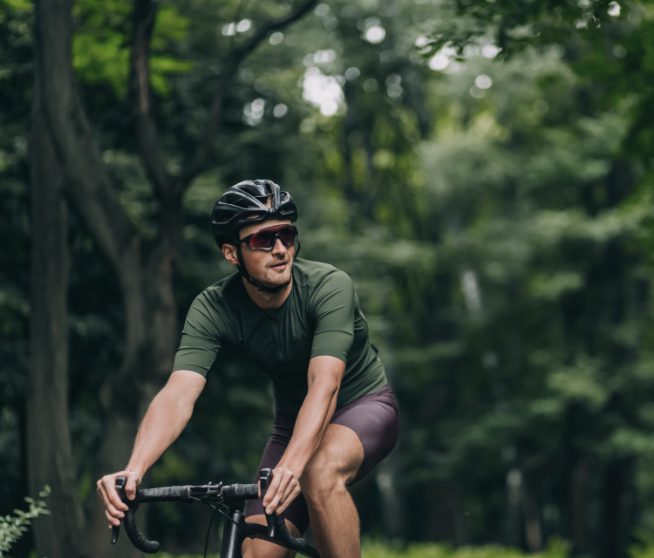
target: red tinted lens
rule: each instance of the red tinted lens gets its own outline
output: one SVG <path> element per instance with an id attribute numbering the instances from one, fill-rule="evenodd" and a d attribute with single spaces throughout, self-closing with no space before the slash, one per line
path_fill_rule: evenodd
<path id="1" fill-rule="evenodd" d="M 275 243 L 276 239 L 276 235 L 274 232 L 266 231 L 262 231 L 252 235 L 249 240 L 248 245 L 249 243 L 250 248 L 257 250 L 271 250 Z"/>
<path id="2" fill-rule="evenodd" d="M 277 238 L 279 238 L 284 246 L 289 247 L 294 244 L 297 237 L 297 228 L 286 225 L 279 228 L 264 229 L 250 236 L 248 242 L 251 249 L 258 250 L 272 250 Z"/>

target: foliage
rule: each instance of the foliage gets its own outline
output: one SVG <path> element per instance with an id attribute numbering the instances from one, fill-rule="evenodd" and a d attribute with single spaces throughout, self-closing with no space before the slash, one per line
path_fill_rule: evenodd
<path id="1" fill-rule="evenodd" d="M 75 2 L 75 15 L 77 27 L 73 48 L 73 59 L 75 67 L 84 78 L 87 84 L 105 85 L 110 87 L 119 99 L 125 97 L 127 91 L 130 50 L 128 40 L 133 6 L 131 2 L 117 1 L 102 5 L 104 9 L 99 10 L 96 3 L 88 1 Z M 153 52 L 150 61 L 152 72 L 151 79 L 155 92 L 164 96 L 168 94 L 168 76 L 187 72 L 192 69 L 192 62 L 167 54 L 171 44 L 187 40 L 191 21 L 173 6 L 163 6 L 157 17 L 157 31 L 156 38 L 152 46 Z"/>
<path id="2" fill-rule="evenodd" d="M 644 529 L 637 531 L 636 536 L 638 542 L 632 545 L 629 550 L 629 558 L 651 558 L 654 554 L 654 539 L 650 533 Z"/>
<path id="3" fill-rule="evenodd" d="M 363 544 L 362 555 L 368 558 L 518 558 L 527 555 L 522 551 L 518 549 L 492 545 L 471 547 L 461 547 L 455 548 L 450 546 L 424 543 L 418 544 L 411 544 L 405 547 L 396 547 L 391 544 L 369 541 Z M 571 555 L 568 543 L 554 538 L 542 552 L 528 554 L 536 558 L 565 558 Z"/>
<path id="4" fill-rule="evenodd" d="M 546 44 L 569 45 L 572 35 L 592 36 L 614 23 L 617 18 L 639 10 L 639 2 L 617 2 L 602 0 L 579 2 L 568 0 L 549 0 L 545 2 L 520 3 L 456 0 L 452 2 L 435 2 L 448 16 L 431 22 L 432 32 L 430 41 L 421 46 L 426 50 L 437 50 L 444 47 L 453 47 L 462 55 L 465 47 L 476 42 L 492 41 L 506 54 L 519 53 L 529 46 Z"/>
<path id="5" fill-rule="evenodd" d="M 244 64 L 229 90 L 210 168 L 196 178 L 183 202 L 184 246 L 176 277 L 177 306 L 181 318 L 194 295 L 225 272 L 208 233 L 207 212 L 221 188 L 246 176 L 268 176 L 287 186 L 299 200 L 303 256 L 331 261 L 353 275 L 372 333 L 400 399 L 403 429 L 400 445 L 381 476 L 370 480 L 360 501 L 365 532 L 382 536 L 389 528 L 382 510 L 390 509 L 406 521 L 392 534 L 406 540 L 448 540 L 452 545 L 367 546 L 379 555 L 496 556 L 520 552 L 493 547 L 471 550 L 460 545 L 495 543 L 536 550 L 554 534 L 570 539 L 576 551 L 600 555 L 604 539 L 614 532 L 625 549 L 635 527 L 654 528 L 653 444 L 652 291 L 652 148 L 652 9 L 641 2 L 374 1 L 336 1 L 319 5 L 302 24 L 270 37 Z M 32 10 L 28 2 L 12 0 L 0 17 L 2 121 L 9 131 L 0 138 L 1 238 L 16 249 L 2 251 L 0 286 L 2 426 L 0 454 L 16 478 L 2 490 L 10 503 L 21 480 L 21 411 L 26 389 L 29 249 L 26 125 L 29 114 Z M 289 2 L 203 2 L 161 2 L 152 45 L 153 113 L 167 162 L 176 169 L 199 139 L 231 48 L 250 37 L 256 25 L 288 8 Z M 130 2 L 111 0 L 110 7 L 86 0 L 76 3 L 75 68 L 103 157 L 129 214 L 148 239 L 157 239 L 158 212 L 134 139 L 129 86 Z M 70 236 L 73 261 L 71 284 L 71 425 L 83 491 L 91 482 L 105 418 L 96 402 L 104 379 L 115 373 L 123 349 L 121 296 L 114 277 L 78 215 L 73 217 Z M 271 412 L 266 385 L 249 367 L 235 361 L 211 378 L 187 431 L 152 472 L 153 483 L 246 479 L 254 471 Z M 155 511 L 149 520 L 182 548 L 206 526 L 192 512 Z M 306 92 L 310 81 L 336 92 L 334 104 L 322 106 Z M 569 548 L 550 546 L 547 555 L 565 556 Z M 527 541 L 527 526 L 540 528 L 540 537 Z M 647 543 L 633 549 L 635 556 L 647 556 Z"/>
<path id="6" fill-rule="evenodd" d="M 527 554 L 517 549 L 497 546 L 460 547 L 456 548 L 446 545 L 425 543 L 405 545 L 399 545 L 386 542 L 367 540 L 362 543 L 362 555 L 366 558 L 519 558 L 529 556 L 535 558 L 566 558 L 570 556 L 569 545 L 563 541 L 554 539 L 550 542 L 545 550 L 535 553 Z M 182 554 L 171 554 L 161 553 L 162 558 L 196 558 L 200 555 Z M 635 556 L 632 558 L 648 558 L 645 556 Z"/>
<path id="7" fill-rule="evenodd" d="M 24 500 L 28 505 L 28 510 L 15 509 L 13 513 L 0 517 L 0 557 L 6 556 L 11 548 L 22 536 L 27 530 L 33 519 L 49 514 L 46 503 L 44 499 L 50 494 L 50 489 L 47 487 L 39 493 L 39 499 L 34 499 L 30 497 L 25 497 Z"/>

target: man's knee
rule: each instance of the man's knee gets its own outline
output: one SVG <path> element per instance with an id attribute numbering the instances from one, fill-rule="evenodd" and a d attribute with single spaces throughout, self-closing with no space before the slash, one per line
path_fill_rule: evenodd
<path id="1" fill-rule="evenodd" d="M 303 476 L 301 482 L 303 494 L 310 508 L 314 508 L 322 503 L 326 504 L 332 496 L 347 492 L 345 479 L 333 469 L 320 465 L 322 466 L 308 467 Z"/>
<path id="2" fill-rule="evenodd" d="M 313 503 L 323 501 L 334 493 L 347 492 L 347 483 L 355 476 L 360 464 L 360 459 L 352 459 L 349 452 L 343 448 L 333 444 L 322 445 L 308 464 L 303 473 L 301 480 L 302 491 L 305 497 Z"/>
<path id="3" fill-rule="evenodd" d="M 309 491 L 322 490 L 332 485 L 339 480 L 339 467 L 337 461 L 331 458 L 324 452 L 317 452 L 306 466 L 301 478 L 301 483 L 303 494 Z"/>

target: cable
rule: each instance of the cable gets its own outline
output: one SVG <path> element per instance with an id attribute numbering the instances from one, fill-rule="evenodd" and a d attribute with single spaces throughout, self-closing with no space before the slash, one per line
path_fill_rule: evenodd
<path id="1" fill-rule="evenodd" d="M 211 508 L 213 511 L 210 518 L 205 539 L 204 558 L 207 558 L 209 541 L 211 530 L 212 525 L 215 518 L 217 514 L 221 514 L 225 519 L 229 521 L 233 524 L 239 529 L 241 529 L 241 525 L 237 522 L 229 515 L 219 506 L 214 506 L 206 502 L 202 501 L 198 499 L 197 501 Z"/>
<path id="2" fill-rule="evenodd" d="M 213 509 L 208 526 L 206 535 L 205 540 L 204 554 L 204 558 L 207 558 L 208 554 L 209 539 L 213 522 L 216 515 L 220 510 L 220 508 L 209 505 Z"/>

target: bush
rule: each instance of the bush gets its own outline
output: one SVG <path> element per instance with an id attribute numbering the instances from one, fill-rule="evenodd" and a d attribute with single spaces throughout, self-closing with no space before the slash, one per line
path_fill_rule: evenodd
<path id="1" fill-rule="evenodd" d="M 39 501 L 29 497 L 24 499 L 28 506 L 27 511 L 15 509 L 13 513 L 0 517 L 0 558 L 6 557 L 9 550 L 21 537 L 27 530 L 32 520 L 42 515 L 50 514 L 43 499 L 48 496 L 50 492 L 49 487 L 47 487 L 39 493 Z"/>
<path id="2" fill-rule="evenodd" d="M 635 537 L 638 542 L 630 547 L 629 552 L 629 558 L 654 558 L 654 536 L 644 529 L 640 529 L 635 532 Z"/>

